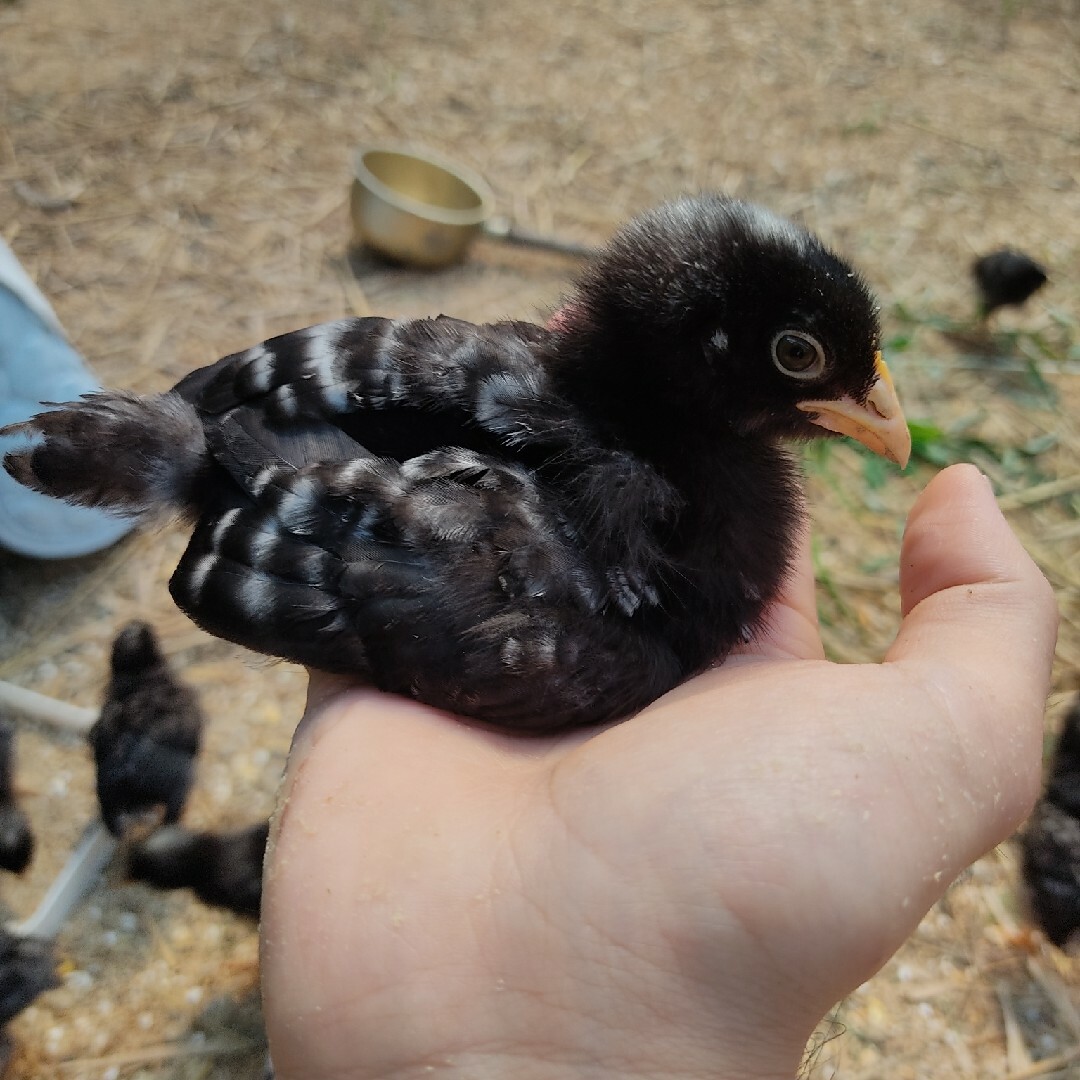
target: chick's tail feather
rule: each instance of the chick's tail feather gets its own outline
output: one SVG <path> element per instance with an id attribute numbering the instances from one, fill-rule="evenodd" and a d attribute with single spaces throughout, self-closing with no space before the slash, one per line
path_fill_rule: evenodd
<path id="1" fill-rule="evenodd" d="M 29 420 L 0 429 L 0 436 L 29 436 L 32 444 L 8 452 L 3 459 L 4 468 L 20 484 L 78 505 L 101 508 L 125 515 L 148 515 L 164 511 L 187 512 L 193 509 L 195 482 L 207 464 L 208 454 L 202 426 L 194 407 L 174 392 L 144 397 L 121 391 L 102 391 L 38 414 Z"/>

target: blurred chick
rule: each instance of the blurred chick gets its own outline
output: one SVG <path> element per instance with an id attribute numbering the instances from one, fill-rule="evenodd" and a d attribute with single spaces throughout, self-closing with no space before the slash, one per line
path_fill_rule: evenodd
<path id="1" fill-rule="evenodd" d="M 193 780 L 204 720 L 195 693 L 176 678 L 164 657 L 150 625 L 134 621 L 123 628 L 114 640 L 111 660 L 112 674 L 100 716 L 87 735 L 97 767 L 96 782 L 102 820 L 113 835 L 122 836 L 127 827 L 163 808 L 165 823 L 178 821 Z"/>
<path id="2" fill-rule="evenodd" d="M 22 937 L 0 927 L 0 1077 L 5 1073 L 14 1048 L 6 1028 L 7 1023 L 28 1006 L 43 992 L 59 985 L 51 941 L 33 937 Z"/>
<path id="3" fill-rule="evenodd" d="M 1080 927 L 1080 697 L 1066 716 L 1055 750 L 1045 791 L 1021 837 L 1023 879 L 1026 885 L 1032 914 L 1036 922 L 1053 944 L 1063 947 Z"/>
<path id="4" fill-rule="evenodd" d="M 191 888 L 204 903 L 224 908 L 257 920 L 260 912 L 263 862 L 269 833 L 269 823 L 264 821 L 244 829 L 231 832 L 193 832 L 177 826 L 159 829 L 148 837 L 132 845 L 128 854 L 128 876 L 159 889 Z"/>
<path id="5" fill-rule="evenodd" d="M 27 816 L 16 801 L 14 771 L 15 732 L 12 723 L 0 721 L 0 868 L 16 873 L 22 873 L 31 861 L 34 849 L 34 839 Z"/>
<path id="6" fill-rule="evenodd" d="M 1014 249 L 1002 248 L 982 256 L 974 261 L 971 270 L 977 289 L 980 317 L 985 321 L 997 308 L 1021 305 L 1047 282 L 1047 274 L 1044 268 L 1029 256 Z"/>
<path id="7" fill-rule="evenodd" d="M 52 942 L 44 939 L 16 935 L 0 926 L 0 1025 L 4 1025 L 25 1008 L 41 993 L 59 984 Z"/>

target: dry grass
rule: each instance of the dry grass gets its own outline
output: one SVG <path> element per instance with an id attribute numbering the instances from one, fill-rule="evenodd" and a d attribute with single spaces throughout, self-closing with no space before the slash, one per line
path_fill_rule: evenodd
<path id="1" fill-rule="evenodd" d="M 974 456 L 996 481 L 1012 521 L 1057 588 L 1064 615 L 1051 726 L 1080 670 L 1080 431 L 1080 277 L 1080 48 L 1077 0 L 984 0 L 737 4 L 600 0 L 542 10 L 518 1 L 437 5 L 409 2 L 170 0 L 135 8 L 118 0 L 30 0 L 0 6 L 0 226 L 106 384 L 160 390 L 191 368 L 273 333 L 367 307 L 384 314 L 533 315 L 556 301 L 572 263 L 483 243 L 463 268 L 427 276 L 365 264 L 356 284 L 346 266 L 348 157 L 357 143 L 393 138 L 429 145 L 479 168 L 521 225 L 596 242 L 624 215 L 679 190 L 718 186 L 797 216 L 854 256 L 880 290 L 907 411 L 970 440 L 947 452 Z M 190 901 L 111 882 L 95 894 L 61 939 L 66 983 L 17 1020 L 15 1077 L 257 1077 L 260 1062 L 255 931 Z M 813 1075 L 896 1079 L 1075 1075 L 1080 969 L 1025 934 L 1015 895 L 1015 856 L 1008 847 L 981 860 L 930 915 L 900 955 L 841 1008 L 846 1033 L 818 1053 Z M 184 539 L 172 532 L 133 537 L 111 553 L 55 566 L 0 555 L 0 677 L 88 706 L 98 700 L 109 638 L 127 617 L 149 617 L 202 693 L 213 722 L 189 819 L 197 825 L 237 825 L 267 813 L 302 697 L 302 675 L 286 666 L 268 667 L 196 632 L 173 610 L 164 586 Z M 844 662 L 879 657 L 896 627 L 895 565 L 903 514 L 932 466 L 873 487 L 862 458 L 840 447 L 810 471 L 829 649 Z M 21 740 L 22 772 L 42 849 L 26 880 L 4 882 L 3 900 L 18 913 L 30 909 L 92 812 L 90 765 L 81 747 L 33 729 Z M 1052 285 L 1023 313 L 1005 316 L 1019 362 L 971 363 L 933 327 L 935 318 L 963 319 L 972 307 L 965 270 L 972 254 L 1004 241 L 1022 246 L 1051 267 Z M 1041 390 L 1017 367 L 1033 354 L 1048 372 Z M 1017 452 L 1045 435 L 1057 441 L 1030 457 Z"/>

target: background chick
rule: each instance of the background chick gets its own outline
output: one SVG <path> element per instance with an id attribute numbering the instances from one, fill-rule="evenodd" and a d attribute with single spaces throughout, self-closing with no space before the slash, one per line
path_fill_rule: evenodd
<path id="1" fill-rule="evenodd" d="M 980 316 L 984 321 L 994 311 L 1001 307 L 1021 305 L 1047 282 L 1047 273 L 1041 265 L 1025 253 L 1009 248 L 1001 248 L 975 259 L 971 269 L 977 290 Z"/>
<path id="2" fill-rule="evenodd" d="M 231 832 L 193 832 L 177 826 L 163 828 L 131 846 L 128 855 L 128 876 L 159 889 L 190 888 L 205 903 L 225 908 L 241 915 L 257 919 L 260 913 L 263 862 L 269 833 L 269 822 L 263 821 L 247 828 Z"/>
<path id="3" fill-rule="evenodd" d="M 1055 946 L 1064 946 L 1080 925 L 1080 697 L 1066 715 L 1057 743 L 1045 791 L 1021 837 L 1023 879 L 1026 885 L 1032 914 L 1036 922 Z"/>
<path id="4" fill-rule="evenodd" d="M 0 868 L 16 873 L 22 873 L 30 863 L 34 849 L 34 839 L 27 816 L 17 802 L 15 791 L 15 733 L 13 725 L 6 721 L 0 721 Z"/>
<path id="5" fill-rule="evenodd" d="M 112 643 L 111 675 L 100 716 L 87 735 L 96 765 L 96 784 L 102 819 L 112 834 L 119 836 L 134 821 L 162 807 L 165 823 L 178 821 L 192 783 L 204 719 L 195 693 L 177 679 L 167 664 L 150 625 L 134 621 L 123 628 Z"/>
<path id="6" fill-rule="evenodd" d="M 13 1049 L 6 1026 L 9 1021 L 26 1008 L 43 992 L 59 985 L 51 940 L 15 935 L 0 926 L 0 1076 L 4 1074 Z"/>

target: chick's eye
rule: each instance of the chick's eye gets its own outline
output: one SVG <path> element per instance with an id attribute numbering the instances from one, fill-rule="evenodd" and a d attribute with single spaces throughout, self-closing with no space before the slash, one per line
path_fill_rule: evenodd
<path id="1" fill-rule="evenodd" d="M 825 367 L 825 356 L 821 345 L 810 335 L 797 331 L 784 331 L 773 338 L 772 351 L 773 362 L 782 373 L 797 379 L 813 379 L 821 375 Z"/>

